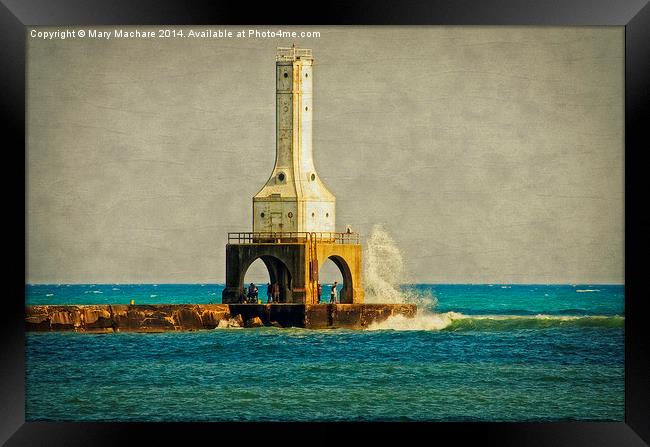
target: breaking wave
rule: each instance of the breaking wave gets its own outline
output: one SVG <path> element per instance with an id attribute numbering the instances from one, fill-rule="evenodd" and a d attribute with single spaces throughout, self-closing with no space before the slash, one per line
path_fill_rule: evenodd
<path id="1" fill-rule="evenodd" d="M 402 255 L 394 240 L 381 225 L 375 225 L 368 239 L 363 258 L 365 263 L 364 276 L 364 302 L 369 303 L 396 304 L 401 303 L 415 304 L 419 307 L 434 307 L 437 303 L 437 299 L 429 294 L 419 293 L 414 290 L 404 290 L 400 287 L 406 277 Z"/>
<path id="2" fill-rule="evenodd" d="M 438 302 L 436 297 L 430 294 L 400 287 L 406 277 L 402 255 L 394 240 L 381 225 L 375 225 L 371 232 L 364 255 L 365 265 L 365 302 L 372 303 L 397 304 L 401 303 L 416 304 L 418 308 L 416 316 L 410 318 L 403 315 L 395 315 L 382 322 L 375 322 L 369 325 L 368 330 L 429 331 L 484 331 L 488 330 L 503 331 L 518 329 L 540 329 L 558 327 L 590 327 L 619 328 L 624 326 L 624 317 L 617 315 L 613 316 L 599 315 L 551 315 L 547 314 L 471 315 L 451 311 L 447 312 L 434 312 Z M 575 292 L 598 292 L 598 289 L 582 289 Z M 505 289 L 511 286 L 500 286 Z"/>
<path id="3" fill-rule="evenodd" d="M 367 330 L 394 330 L 403 331 L 407 330 L 420 331 L 485 331 L 489 330 L 502 331 L 521 329 L 540 329 L 558 327 L 587 327 L 620 328 L 624 326 L 624 317 L 619 315 L 613 316 L 602 316 L 598 315 L 586 316 L 547 315 L 543 314 L 533 316 L 527 315 L 466 315 L 461 313 L 451 312 L 439 313 L 420 311 L 414 318 L 408 318 L 402 315 L 395 315 L 382 322 L 371 324 Z"/>

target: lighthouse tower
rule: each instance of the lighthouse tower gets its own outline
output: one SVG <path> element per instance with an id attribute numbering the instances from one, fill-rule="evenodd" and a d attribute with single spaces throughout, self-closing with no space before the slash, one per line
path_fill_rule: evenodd
<path id="1" fill-rule="evenodd" d="M 310 49 L 279 48 L 276 57 L 276 156 L 275 165 L 270 177 L 264 186 L 253 198 L 253 232 L 335 232 L 335 197 L 325 186 L 315 169 L 312 152 L 313 82 L 313 72 L 314 60 Z"/>
<path id="2" fill-rule="evenodd" d="M 363 302 L 363 290 L 361 280 L 361 247 L 358 233 L 348 231 L 341 233 L 335 229 L 335 197 L 326 187 L 315 169 L 312 152 L 313 80 L 314 59 L 310 49 L 294 48 L 278 48 L 275 65 L 276 97 L 276 160 L 270 177 L 253 199 L 252 232 L 229 233 L 226 248 L 226 286 L 222 294 L 222 303 L 230 304 L 246 302 L 243 288 L 246 271 L 255 260 L 261 259 L 267 267 L 270 283 L 278 285 L 279 295 L 273 304 L 318 304 L 330 298 L 318 296 L 320 264 L 329 259 L 337 266 L 343 279 L 343 284 L 338 286 L 340 304 L 358 304 Z"/>

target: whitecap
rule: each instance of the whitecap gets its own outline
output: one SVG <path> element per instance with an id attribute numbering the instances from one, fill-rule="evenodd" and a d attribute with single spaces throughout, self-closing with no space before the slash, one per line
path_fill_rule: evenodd
<path id="1" fill-rule="evenodd" d="M 381 322 L 374 322 L 369 325 L 368 330 L 387 330 L 410 331 L 438 331 L 444 329 L 450 325 L 456 320 L 466 318 L 463 314 L 455 312 L 437 313 L 433 313 L 422 310 L 419 310 L 415 317 L 408 317 L 400 314 L 391 316 L 387 319 Z"/>

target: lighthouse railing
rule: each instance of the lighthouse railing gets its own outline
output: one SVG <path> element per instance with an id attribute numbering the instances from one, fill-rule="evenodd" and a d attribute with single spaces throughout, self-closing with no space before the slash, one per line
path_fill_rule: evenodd
<path id="1" fill-rule="evenodd" d="M 284 243 L 298 243 L 307 241 L 310 237 L 324 243 L 351 244 L 359 244 L 360 240 L 359 233 L 349 232 L 228 232 L 228 244 L 252 244 L 267 243 L 271 244 Z"/>
<path id="2" fill-rule="evenodd" d="M 311 49 L 290 47 L 278 47 L 276 55 L 276 61 L 292 61 L 298 58 L 303 57 L 311 58 L 313 57 Z"/>

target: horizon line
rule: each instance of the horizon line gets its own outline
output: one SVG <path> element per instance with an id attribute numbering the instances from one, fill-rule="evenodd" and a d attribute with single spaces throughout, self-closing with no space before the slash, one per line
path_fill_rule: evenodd
<path id="1" fill-rule="evenodd" d="M 580 285 L 599 286 L 615 285 L 620 286 L 625 286 L 624 282 L 620 283 L 614 282 L 564 282 L 550 283 L 524 282 L 520 283 L 492 282 L 405 282 L 398 285 L 484 285 L 488 286 L 493 285 L 542 285 L 546 286 L 557 285 L 563 285 L 576 286 Z M 62 282 L 58 283 L 50 282 L 27 282 L 24 284 L 28 286 L 39 285 L 225 285 L 225 283 L 214 282 L 118 282 L 114 283 L 110 282 Z"/>

